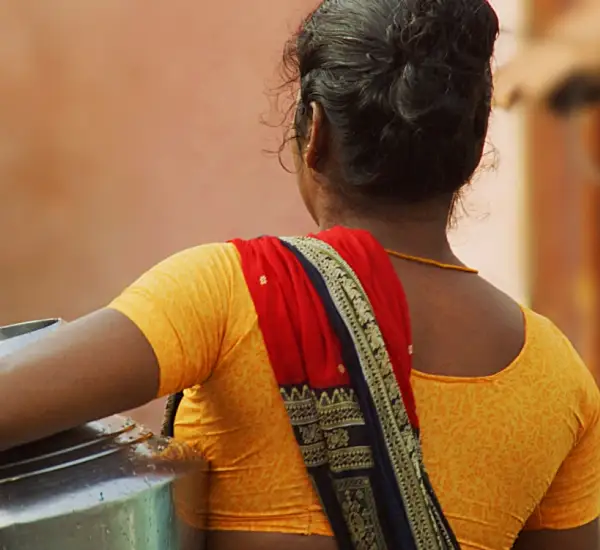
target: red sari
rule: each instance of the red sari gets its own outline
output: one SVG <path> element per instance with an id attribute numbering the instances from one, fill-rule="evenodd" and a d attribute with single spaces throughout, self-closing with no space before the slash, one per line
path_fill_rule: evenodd
<path id="1" fill-rule="evenodd" d="M 385 251 L 371 235 L 364 231 L 336 228 L 310 237 L 282 239 L 267 237 L 246 241 L 233 241 L 240 254 L 245 278 L 254 303 L 272 367 L 307 469 L 329 519 L 340 549 L 387 549 L 426 550 L 458 548 L 458 544 L 434 494 L 423 466 L 415 404 L 410 382 L 411 364 L 411 337 L 408 307 L 402 286 Z"/>

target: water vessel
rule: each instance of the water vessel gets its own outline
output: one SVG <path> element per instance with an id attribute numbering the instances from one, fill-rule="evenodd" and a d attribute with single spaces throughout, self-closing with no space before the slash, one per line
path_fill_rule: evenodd
<path id="1" fill-rule="evenodd" d="M 157 436 L 127 418 L 116 416 L 87 424 L 46 439 L 0 453 L 0 550 L 202 550 L 205 546 L 200 514 L 206 494 L 207 465 L 203 460 L 184 446 Z M 0 366 L 2 357 L 59 328 L 62 323 L 58 318 L 0 327 Z M 188 521 L 190 514 L 185 513 L 186 508 L 194 511 L 194 521 Z"/>

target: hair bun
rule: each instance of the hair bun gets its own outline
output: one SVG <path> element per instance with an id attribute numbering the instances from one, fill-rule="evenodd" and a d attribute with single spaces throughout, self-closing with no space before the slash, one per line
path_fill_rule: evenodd
<path id="1" fill-rule="evenodd" d="M 395 16 L 387 31 L 386 38 L 388 57 L 392 61 L 387 72 L 392 81 L 390 88 L 390 108 L 409 122 L 428 114 L 435 115 L 443 111 L 447 115 L 446 124 L 450 130 L 454 112 L 458 121 L 464 122 L 465 109 L 474 104 L 474 99 L 490 88 L 491 76 L 490 62 L 498 29 L 498 19 L 488 0 L 407 0 L 399 3 Z"/>
<path id="2" fill-rule="evenodd" d="M 329 180 L 339 182 L 348 190 L 357 190 L 371 197 L 394 197 L 405 201 L 422 200 L 437 195 L 454 193 L 471 177 L 481 158 L 491 106 L 492 83 L 490 62 L 499 26 L 498 19 L 488 0 L 324 0 L 306 20 L 287 52 L 286 61 L 297 61 L 298 74 L 292 78 L 300 82 L 301 92 L 293 128 L 299 142 L 308 135 L 310 118 L 300 111 L 302 107 L 316 101 L 321 105 L 329 128 L 328 135 L 337 159 L 325 170 Z"/>
<path id="3" fill-rule="evenodd" d="M 482 29 L 497 29 L 498 25 L 496 14 L 487 0 L 407 0 L 399 3 L 396 15 L 388 30 L 389 45 L 393 48 L 392 57 L 399 63 L 406 62 L 416 64 L 436 59 L 444 62 L 456 69 L 480 71 L 492 55 L 497 32 L 482 33 Z"/>

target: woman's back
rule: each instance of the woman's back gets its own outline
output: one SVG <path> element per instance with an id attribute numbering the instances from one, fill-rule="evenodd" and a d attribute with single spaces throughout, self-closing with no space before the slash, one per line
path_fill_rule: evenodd
<path id="1" fill-rule="evenodd" d="M 599 473 L 594 463 L 600 453 L 600 428 L 597 423 L 599 402 L 593 379 L 568 342 L 550 321 L 526 309 L 524 313 L 527 328 L 524 346 L 516 359 L 500 372 L 488 376 L 472 377 L 437 376 L 414 371 L 413 386 L 422 427 L 422 441 L 425 464 L 444 510 L 464 548 L 511 548 L 521 529 L 564 529 L 592 521 L 598 515 L 598 505 L 592 487 L 597 486 Z M 572 453 L 583 433 L 590 440 Z"/>
<path id="2" fill-rule="evenodd" d="M 180 512 L 192 522 L 207 523 L 216 547 L 272 547 L 313 546 L 380 549 L 457 550 L 456 535 L 464 548 L 508 548 L 525 525 L 537 534 L 518 538 L 528 548 L 592 550 L 598 546 L 597 519 L 600 514 L 599 395 L 595 383 L 563 336 L 547 321 L 524 309 L 466 269 L 452 251 L 445 233 L 454 205 L 482 159 L 492 101 L 492 59 L 499 21 L 488 0 L 322 0 L 285 47 L 283 63 L 293 98 L 290 142 L 301 196 L 320 232 L 317 238 L 261 239 L 201 247 L 181 253 L 152 269 L 109 307 L 67 326 L 33 348 L 5 360 L 0 369 L 0 449 L 36 438 L 185 389 L 174 423 L 175 436 L 197 447 L 212 463 L 209 511 L 193 501 L 194 487 L 180 495 Z M 389 259 L 384 248 L 404 253 L 404 259 Z M 337 539 L 297 537 L 333 534 Z"/>
<path id="3" fill-rule="evenodd" d="M 441 504 L 463 548 L 509 549 L 524 525 L 534 528 L 565 528 L 595 519 L 598 511 L 593 490 L 587 495 L 584 486 L 597 487 L 600 468 L 591 463 L 600 451 L 596 424 L 599 402 L 593 379 L 563 335 L 546 319 L 516 305 L 518 332 L 510 323 L 514 310 L 488 304 L 490 352 L 481 354 L 477 367 L 472 366 L 468 338 L 455 349 L 445 349 L 445 363 L 434 365 L 435 374 L 414 370 L 412 380 L 420 420 L 425 464 Z M 203 383 L 186 392 L 177 417 L 175 434 L 205 454 L 213 466 L 208 517 L 209 530 L 331 535 L 330 527 L 310 482 L 281 399 L 250 294 L 233 245 L 214 245 L 189 250 L 156 267 L 112 304 L 140 326 L 161 361 L 162 372 L 188 377 L 181 369 L 183 365 L 213 365 L 207 370 L 192 375 Z M 432 319 L 415 322 L 414 357 L 419 358 L 419 349 L 436 349 L 437 339 L 419 341 L 418 334 L 434 322 L 453 326 L 459 333 L 471 324 L 469 308 L 459 309 L 469 298 L 456 301 L 450 317 L 441 309 L 431 311 Z M 432 267 L 402 265 L 404 278 L 440 276 L 438 293 L 452 287 L 443 271 L 427 274 Z M 496 348 L 507 349 L 512 336 L 517 345 L 511 358 L 493 374 L 488 373 Z M 210 357 L 214 335 L 220 335 L 222 355 Z M 583 433 L 590 441 L 564 462 Z M 477 287 L 475 274 L 450 273 Z M 485 304 L 487 282 L 482 283 L 478 304 Z M 183 346 L 165 347 L 164 342 L 181 342 Z M 490 288 L 489 299 L 502 299 Z M 201 325 L 195 312 L 203 310 Z M 454 317 L 458 309 L 464 322 Z"/>

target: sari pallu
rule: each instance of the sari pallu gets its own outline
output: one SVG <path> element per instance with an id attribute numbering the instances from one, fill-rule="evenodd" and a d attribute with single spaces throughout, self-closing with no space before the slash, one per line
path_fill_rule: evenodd
<path id="1" fill-rule="evenodd" d="M 246 282 L 253 300 L 273 371 L 306 467 L 341 550 L 420 550 L 453 549 L 459 547 L 436 499 L 423 466 L 418 430 L 418 421 L 410 381 L 411 362 L 410 357 L 411 342 L 408 309 L 402 287 L 384 250 L 368 232 L 337 228 L 311 237 L 279 239 L 268 237 L 247 241 L 232 241 L 239 252 Z M 175 410 L 180 396 L 171 399 L 167 430 L 171 434 Z"/>

